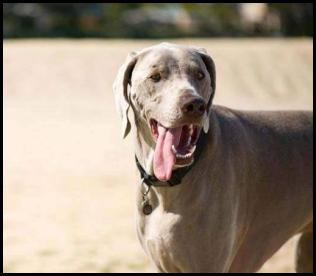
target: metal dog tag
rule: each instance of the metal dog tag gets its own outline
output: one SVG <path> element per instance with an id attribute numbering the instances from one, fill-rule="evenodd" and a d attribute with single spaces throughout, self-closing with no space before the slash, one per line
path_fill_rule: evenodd
<path id="1" fill-rule="evenodd" d="M 151 186 L 147 186 L 145 185 L 145 191 L 141 193 L 143 193 L 142 208 L 142 210 L 145 215 L 149 215 L 151 214 L 153 210 L 152 206 L 149 202 L 148 196 L 147 196 L 150 190 Z M 142 185 L 144 185 L 145 183 L 143 178 L 142 181 Z"/>
<path id="2" fill-rule="evenodd" d="M 146 200 L 142 202 L 142 209 L 144 214 L 147 215 L 151 214 L 152 212 L 152 206 L 150 205 L 148 200 Z"/>

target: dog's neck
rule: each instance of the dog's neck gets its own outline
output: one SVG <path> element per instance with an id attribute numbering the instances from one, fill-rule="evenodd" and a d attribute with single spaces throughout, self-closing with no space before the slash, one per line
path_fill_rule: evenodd
<path id="1" fill-rule="evenodd" d="M 135 119 L 136 128 L 134 140 L 135 154 L 141 166 L 143 167 L 147 174 L 152 175 L 153 175 L 153 161 L 154 155 L 155 143 L 152 138 L 150 130 L 144 121 L 140 119 L 136 120 Z"/>

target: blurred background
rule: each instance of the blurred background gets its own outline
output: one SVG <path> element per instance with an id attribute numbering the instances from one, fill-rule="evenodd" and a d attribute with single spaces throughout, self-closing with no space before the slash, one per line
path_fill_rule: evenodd
<path id="1" fill-rule="evenodd" d="M 313 3 L 242 3 L 212 4 L 204 3 L 200 4 L 188 3 L 126 3 L 122 4 L 108 3 L 23 3 L 4 3 L 3 7 L 4 25 L 3 33 L 5 38 L 48 37 L 65 37 L 80 38 L 84 37 L 113 38 L 167 38 L 190 37 L 223 37 L 228 36 L 232 37 L 259 36 L 313 36 Z"/>
<path id="2" fill-rule="evenodd" d="M 213 103 L 240 109 L 313 109 L 313 4 L 308 3 L 170 4 L 110 4 L 92 3 L 88 4 L 3 3 L 4 153 L 4 247 L 3 252 L 4 272 L 149 272 L 156 271 L 143 252 L 137 238 L 135 222 L 135 188 L 139 181 L 133 155 L 133 140 L 129 137 L 123 141 L 120 135 L 120 122 L 114 106 L 114 99 L 111 87 L 117 71 L 129 52 L 165 41 L 182 44 L 204 47 L 213 58 L 217 68 L 217 91 Z M 259 272 L 294 272 L 294 250 L 297 237 L 293 237 L 262 268 Z"/>

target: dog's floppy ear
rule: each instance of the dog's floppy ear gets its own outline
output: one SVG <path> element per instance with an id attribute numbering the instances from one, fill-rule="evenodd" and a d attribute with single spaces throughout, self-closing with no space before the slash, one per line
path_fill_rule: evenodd
<path id="1" fill-rule="evenodd" d="M 122 121 L 122 134 L 124 139 L 127 136 L 131 129 L 131 125 L 128 116 L 128 111 L 130 106 L 130 102 L 128 89 L 128 85 L 130 85 L 132 72 L 137 61 L 137 53 L 132 51 L 128 56 L 124 63 L 119 69 L 118 73 L 115 80 L 113 84 L 113 89 L 115 98 L 116 106 Z"/>
<path id="2" fill-rule="evenodd" d="M 207 104 L 207 111 L 206 115 L 204 119 L 203 129 L 205 133 L 207 133 L 209 128 L 209 115 L 213 99 L 215 94 L 216 84 L 216 71 L 215 64 L 212 58 L 208 55 L 207 51 L 203 48 L 197 48 L 197 50 L 201 57 L 209 73 L 211 81 L 210 90 L 210 96 L 209 100 Z"/>

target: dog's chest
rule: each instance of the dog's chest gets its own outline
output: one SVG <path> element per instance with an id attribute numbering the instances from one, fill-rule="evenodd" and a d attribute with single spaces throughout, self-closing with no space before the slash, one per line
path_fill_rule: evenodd
<path id="1" fill-rule="evenodd" d="M 140 220 L 138 225 L 139 229 L 140 239 L 145 250 L 159 269 L 163 271 L 167 269 L 168 271 L 172 270 L 176 270 L 177 251 L 181 249 L 181 244 L 186 243 L 180 239 L 186 235 L 181 235 L 181 222 L 182 218 L 180 215 L 173 213 L 169 213 L 159 208 L 157 208 L 153 213 L 148 216 L 143 216 Z"/>

